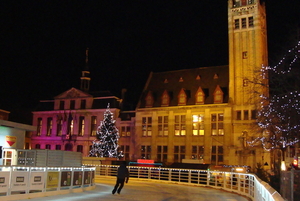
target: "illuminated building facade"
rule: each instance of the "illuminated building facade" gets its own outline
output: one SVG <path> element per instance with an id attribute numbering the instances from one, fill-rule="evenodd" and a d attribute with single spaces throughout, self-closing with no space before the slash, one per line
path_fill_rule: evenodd
<path id="1" fill-rule="evenodd" d="M 52 100 L 41 100 L 37 108 L 33 113 L 33 125 L 37 127 L 31 138 L 31 149 L 38 149 L 61 150 L 81 152 L 85 157 L 89 155 L 90 148 L 95 137 L 98 127 L 103 119 L 104 113 L 109 105 L 110 110 L 113 114 L 117 126 L 120 130 L 120 135 L 130 136 L 133 124 L 131 122 L 131 118 L 134 117 L 134 112 L 128 111 L 124 113 L 120 112 L 121 105 L 122 100 L 107 91 L 90 92 L 90 72 L 88 66 L 88 48 L 86 54 L 86 66 L 82 72 L 80 89 L 72 88 L 64 92 L 57 96 Z M 120 150 L 122 150 L 128 159 L 128 147 L 124 146 L 120 146 Z"/>
<path id="2" fill-rule="evenodd" d="M 259 100 L 257 94 L 269 92 L 257 87 L 255 81 L 262 82 L 268 82 L 257 73 L 262 65 L 268 65 L 267 56 L 266 13 L 264 4 L 257 0 L 228 0 L 229 65 L 221 66 L 204 67 L 156 73 L 151 73 L 147 81 L 135 111 L 120 111 L 121 99 L 111 95 L 94 95 L 88 91 L 90 78 L 88 69 L 84 70 L 81 79 L 81 90 L 73 88 L 54 98 L 54 100 L 41 102 L 44 106 L 49 105 L 48 109 L 33 112 L 33 125 L 37 126 L 38 130 L 32 138 L 32 148 L 53 149 L 80 151 L 87 157 L 92 142 L 95 138 L 95 130 L 102 118 L 108 102 L 115 117 L 120 136 L 119 144 L 121 149 L 125 154 L 125 160 L 135 161 L 144 158 L 166 163 L 183 162 L 191 162 L 214 164 L 246 165 L 255 166 L 257 162 L 264 163 L 269 161 L 270 156 L 261 149 L 252 148 L 247 145 L 246 141 L 256 134 L 250 129 L 256 118 L 256 111 Z"/>
<path id="3" fill-rule="evenodd" d="M 262 65 L 268 65 L 267 56 L 266 14 L 264 5 L 257 0 L 228 0 L 228 8 L 229 52 L 229 65 L 197 68 L 157 73 L 151 73 L 136 109 L 136 132 L 134 157 L 139 158 L 154 159 L 155 161 L 171 163 L 176 162 L 193 162 L 213 164 L 247 165 L 254 166 L 259 162 L 263 164 L 267 161 L 269 165 L 269 154 L 258 148 L 250 148 L 245 141 L 256 135 L 251 128 L 256 118 L 256 111 L 259 100 L 258 94 L 269 92 L 262 91 L 262 87 L 257 87 L 258 82 L 268 82 L 258 74 Z"/>

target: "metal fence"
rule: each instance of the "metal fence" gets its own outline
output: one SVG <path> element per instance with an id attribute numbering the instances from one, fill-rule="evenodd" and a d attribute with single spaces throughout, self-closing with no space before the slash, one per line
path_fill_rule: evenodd
<path id="1" fill-rule="evenodd" d="M 278 192 L 273 189 L 270 185 L 260 180 L 257 176 L 253 174 L 243 173 L 227 172 L 217 171 L 211 171 L 191 169 L 164 168 L 150 167 L 144 167 L 128 166 L 130 173 L 130 178 L 145 179 L 158 180 L 162 182 L 186 183 L 188 184 L 200 186 L 208 186 L 213 188 L 222 189 L 231 192 L 235 192 L 241 195 L 247 196 L 253 200 L 258 201 L 282 201 L 284 200 Z M 100 165 L 96 167 L 96 174 L 103 176 L 116 176 L 118 166 L 112 165 Z"/>

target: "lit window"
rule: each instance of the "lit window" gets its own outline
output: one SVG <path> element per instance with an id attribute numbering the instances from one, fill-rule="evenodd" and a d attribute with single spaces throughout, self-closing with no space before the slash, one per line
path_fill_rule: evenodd
<path id="1" fill-rule="evenodd" d="M 78 132 L 79 130 L 78 134 L 79 136 L 83 136 L 84 134 L 85 125 L 84 116 L 80 116 L 79 119 L 79 126 L 78 130 L 79 128 Z"/>
<path id="2" fill-rule="evenodd" d="M 175 115 L 175 136 L 185 136 L 186 134 L 186 116 L 184 115 Z"/>
<path id="3" fill-rule="evenodd" d="M 142 136 L 146 137 L 147 136 L 152 136 L 152 117 L 142 117 Z"/>
<path id="4" fill-rule="evenodd" d="M 42 126 L 42 118 L 38 118 L 37 121 L 37 136 L 41 136 Z"/>
<path id="5" fill-rule="evenodd" d="M 196 136 L 200 135 L 204 135 L 204 115 L 194 115 L 192 116 L 193 120 L 193 135 Z"/>
<path id="6" fill-rule="evenodd" d="M 50 136 L 51 136 L 52 132 L 52 117 L 48 117 L 47 120 L 47 134 L 45 135 Z"/>
<path id="7" fill-rule="evenodd" d="M 97 116 L 92 116 L 91 119 L 91 136 L 96 136 L 97 130 Z"/>
<path id="8" fill-rule="evenodd" d="M 168 116 L 158 116 L 158 135 L 161 136 L 168 136 Z"/>
<path id="9" fill-rule="evenodd" d="M 59 136 L 63 135 L 62 134 L 62 128 L 63 120 L 62 119 L 58 119 L 57 122 L 57 131 L 56 135 Z"/>
<path id="10" fill-rule="evenodd" d="M 223 113 L 219 113 L 217 114 L 211 114 L 211 129 L 212 135 L 224 135 L 224 128 L 223 123 L 224 125 L 223 120 L 224 120 Z"/>

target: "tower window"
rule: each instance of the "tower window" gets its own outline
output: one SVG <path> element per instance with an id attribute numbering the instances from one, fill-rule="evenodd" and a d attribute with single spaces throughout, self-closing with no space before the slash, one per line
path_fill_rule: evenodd
<path id="1" fill-rule="evenodd" d="M 249 120 L 249 111 L 248 110 L 244 110 L 244 120 Z"/>
<path id="2" fill-rule="evenodd" d="M 249 17 L 248 20 L 248 27 L 254 27 L 254 21 L 253 17 Z"/>
<path id="3" fill-rule="evenodd" d="M 252 120 L 256 119 L 256 110 L 251 110 L 251 118 Z"/>
<path id="4" fill-rule="evenodd" d="M 243 51 L 245 52 L 242 52 L 242 57 L 243 59 L 247 59 L 248 57 L 247 51 Z"/>
<path id="5" fill-rule="evenodd" d="M 246 19 L 247 18 L 242 18 L 242 26 L 243 30 L 245 28 L 247 28 Z"/>
<path id="6" fill-rule="evenodd" d="M 241 111 L 236 111 L 236 120 L 241 120 Z"/>
<path id="7" fill-rule="evenodd" d="M 239 29 L 240 27 L 240 19 L 235 19 L 234 22 L 234 29 Z"/>
<path id="8" fill-rule="evenodd" d="M 244 79 L 243 81 L 243 85 L 244 87 L 248 86 L 248 79 Z"/>

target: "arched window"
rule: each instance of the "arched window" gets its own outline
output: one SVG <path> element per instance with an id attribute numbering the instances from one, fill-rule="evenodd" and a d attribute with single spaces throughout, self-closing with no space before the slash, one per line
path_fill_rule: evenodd
<path id="1" fill-rule="evenodd" d="M 51 150 L 51 145 L 50 144 L 46 144 L 45 149 L 47 149 Z"/>
<path id="2" fill-rule="evenodd" d="M 40 144 L 36 144 L 35 147 L 35 149 L 40 149 Z"/>

